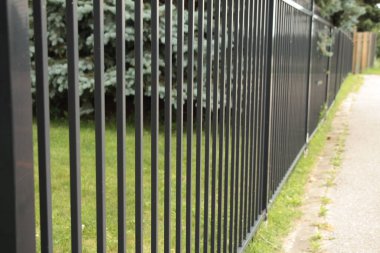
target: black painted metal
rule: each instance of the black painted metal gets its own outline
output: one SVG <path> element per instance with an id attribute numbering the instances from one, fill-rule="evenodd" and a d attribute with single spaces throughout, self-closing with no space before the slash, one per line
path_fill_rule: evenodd
<path id="1" fill-rule="evenodd" d="M 315 132 L 321 118 L 333 102 L 341 84 L 349 72 L 352 55 L 352 39 L 350 35 L 332 27 L 330 23 L 312 13 L 308 14 L 301 8 L 296 8 L 287 1 L 277 0 L 276 16 L 281 20 L 277 22 L 274 34 L 274 44 L 272 80 L 272 113 L 269 144 L 270 160 L 269 166 L 270 176 L 268 185 L 270 194 L 269 199 L 272 201 L 279 191 L 287 177 L 294 167 L 295 161 L 299 159 L 299 154 L 304 150 L 306 142 Z M 318 46 L 319 35 L 324 31 L 333 33 L 334 45 L 330 49 L 332 56 L 328 56 L 321 51 Z M 342 53 L 345 61 L 341 61 Z"/>
<path id="2" fill-rule="evenodd" d="M 47 32 L 46 14 L 44 11 L 44 7 L 47 3 L 43 0 L 33 1 L 33 12 L 35 36 L 35 46 L 36 90 L 37 94 L 36 103 L 37 118 L 38 138 L 39 185 L 40 197 L 40 208 L 41 252 L 53 252 L 52 221 L 51 179 L 50 152 L 50 123 L 48 71 L 48 53 L 47 40 L 46 36 Z"/>
<path id="3" fill-rule="evenodd" d="M 213 38 L 212 34 L 213 26 L 213 0 L 207 0 L 207 27 L 206 34 L 207 32 L 206 67 L 206 80 L 205 84 L 206 88 L 206 103 L 205 128 L 204 132 L 205 136 L 205 146 L 204 153 L 205 151 L 204 166 L 204 198 L 203 221 L 203 252 L 207 253 L 209 245 L 208 243 L 209 239 L 209 209 L 210 205 L 209 200 L 210 192 L 209 194 L 210 182 L 210 157 L 212 153 L 211 146 L 211 109 L 212 111 L 211 96 L 213 63 L 212 54 L 212 42 Z"/>
<path id="4" fill-rule="evenodd" d="M 142 1 L 136 1 L 134 10 L 135 20 L 135 73 L 135 138 L 135 238 L 135 250 L 142 253 L 144 248 L 143 241 L 143 169 L 143 64 L 142 60 L 143 56 L 143 20 L 142 16 L 143 12 L 143 5 Z"/>
<path id="5" fill-rule="evenodd" d="M 125 57 L 129 55 L 125 47 L 125 16 L 134 14 L 126 12 L 124 0 L 118 0 L 116 7 L 116 64 L 117 144 L 118 252 L 123 253 L 134 247 L 135 251 L 168 252 L 203 252 L 242 252 L 255 234 L 271 205 L 318 126 L 324 111 L 332 105 L 344 79 L 350 71 L 352 54 L 352 39 L 350 34 L 334 27 L 316 14 L 313 0 L 223 0 L 207 1 L 207 16 L 204 12 L 204 1 L 166 1 L 164 5 L 155 0 L 151 0 L 151 47 L 144 49 L 143 1 L 135 1 L 135 48 L 135 168 L 126 168 L 126 147 L 133 144 L 126 141 Z M 11 194 L 2 197 L 15 207 L 25 204 L 28 215 L 12 208 L 3 211 L 9 215 L 1 229 L 7 228 L 11 219 L 25 219 L 26 229 L 5 230 L 0 239 L 11 253 L 14 246 L 29 247 L 27 252 L 34 252 L 35 237 L 33 209 L 32 132 L 24 126 L 31 126 L 31 112 L 29 87 L 23 87 L 29 83 L 29 71 L 20 53 L 29 53 L 19 34 L 26 36 L 26 0 L 17 0 L 25 5 L 15 6 L 8 0 L 0 3 L 2 37 L 0 64 L 2 77 L 0 109 L 5 120 L 0 123 L 1 159 L 0 164 L 8 174 L 1 177 L 7 179 L 0 187 Z M 53 243 L 50 171 L 48 74 L 45 1 L 33 0 L 34 16 L 36 83 L 37 93 L 36 97 L 39 159 L 41 252 L 53 252 Z M 82 252 L 82 240 L 79 106 L 77 2 L 69 0 L 66 9 L 70 156 L 71 214 L 71 232 L 72 252 Z M 105 173 L 105 119 L 103 35 L 103 0 L 94 0 L 95 126 L 96 130 L 97 252 L 105 252 L 107 248 Z M 151 130 L 151 150 L 145 151 L 143 141 L 144 95 L 146 85 L 151 86 Z M 165 140 L 162 153 L 160 147 L 159 117 L 160 86 L 165 87 Z M 330 32 L 335 41 L 330 49 L 332 56 L 327 56 L 317 47 L 321 31 Z M 151 77 L 149 84 L 144 77 L 144 50 L 151 54 Z M 165 8 L 165 43 L 159 39 L 159 15 L 161 6 Z M 126 192 L 126 169 L 135 171 L 134 193 Z M 177 97 L 175 135 L 172 128 L 173 92 Z M 128 239 L 126 230 L 129 223 L 134 223 L 136 237 L 132 240 Z M 22 8 L 23 22 L 10 15 L 11 8 Z M 27 174 L 28 184 L 19 185 L 18 172 Z M 135 205 L 135 217 L 127 217 L 126 205 Z M 164 47 L 165 67 L 160 69 L 160 49 Z M 26 192 L 27 199 L 18 200 L 15 189 Z M 150 187 L 150 200 L 143 199 L 144 187 Z M 14 75 L 21 65 L 24 79 L 16 79 Z M 144 169 L 150 169 L 150 181 L 143 181 Z M 135 194 L 135 203 L 127 203 L 126 194 Z M 145 240 L 144 226 L 150 227 L 150 239 Z M 144 160 L 143 151 L 150 152 L 150 165 Z M 172 170 L 170 163 L 176 154 L 176 171 Z M 25 159 L 21 167 L 14 163 L 18 158 Z M 176 51 L 172 45 L 173 35 L 177 40 Z M 196 142 L 193 142 L 194 123 L 196 127 Z M 176 141 L 175 153 L 171 147 L 174 137 Z M 176 79 L 172 79 L 174 66 L 176 70 Z M 20 51 L 9 50 L 20 45 Z M 163 177 L 159 177 L 161 161 Z M 28 238 L 19 243 L 16 238 Z M 160 192 L 160 185 L 164 185 L 164 192 Z M 16 147 L 5 150 L 3 146 Z M 195 10 L 199 18 L 195 22 Z M 176 15 L 178 21 L 171 20 Z"/>
<path id="6" fill-rule="evenodd" d="M 79 92 L 79 79 L 78 66 L 79 62 L 78 39 L 78 28 L 77 5 L 77 1 L 66 0 L 66 7 L 67 51 L 68 79 L 68 106 L 69 128 L 70 154 L 70 183 L 71 229 L 71 236 L 72 252 L 77 253 L 82 252 L 82 228 L 81 205 L 81 178 L 80 155 L 80 115 Z"/>
<path id="7" fill-rule="evenodd" d="M 215 19 L 214 42 L 214 71 L 213 80 L 213 103 L 212 107 L 213 111 L 212 118 L 212 157 L 211 190 L 211 225 L 210 252 L 215 252 L 215 238 L 216 230 L 215 232 L 217 195 L 216 193 L 217 179 L 217 158 L 218 152 L 217 148 L 218 122 L 218 97 L 219 73 L 220 59 L 219 54 L 220 30 L 219 32 L 220 22 L 220 1 L 215 1 L 216 8 L 215 9 Z M 219 175 L 220 179 L 221 172 L 220 170 Z M 217 197 L 220 197 L 219 193 Z"/>
<path id="8" fill-rule="evenodd" d="M 226 88 L 225 81 L 226 83 L 226 64 L 227 56 L 226 58 L 227 44 L 227 0 L 222 0 L 221 6 L 222 10 L 222 32 L 221 57 L 220 72 L 221 70 L 220 79 L 221 84 L 220 93 L 220 108 L 219 131 L 219 154 L 223 154 L 225 138 L 227 134 L 225 131 L 225 118 L 227 112 L 225 108 Z M 224 159 L 223 155 L 219 155 L 218 188 L 218 213 L 217 236 L 217 252 L 222 252 L 223 236 L 225 232 L 224 226 L 222 230 L 222 225 L 227 224 L 226 221 L 224 224 L 223 220 L 227 221 L 227 217 L 223 217 L 223 211 L 228 208 L 225 208 L 227 202 L 227 193 L 226 188 L 227 187 L 223 188 L 223 171 L 224 175 L 225 184 L 229 183 L 228 182 L 228 172 L 227 168 L 224 168 L 223 159 Z"/>
<path id="9" fill-rule="evenodd" d="M 105 185 L 105 105 L 104 82 L 104 46 L 103 37 L 104 31 L 103 18 L 103 0 L 93 0 L 94 10 L 94 52 L 95 74 L 95 102 L 94 100 L 95 108 L 95 128 L 96 150 L 96 195 L 97 227 L 97 252 L 102 253 L 106 252 L 106 220 Z"/>
<path id="10" fill-rule="evenodd" d="M 186 253 L 190 253 L 192 250 L 192 246 L 191 242 L 192 236 L 192 189 L 192 178 L 193 172 L 192 174 L 193 165 L 192 167 L 193 155 L 193 107 L 193 92 L 194 84 L 193 86 L 194 76 L 194 13 L 195 5 L 194 0 L 189 0 L 189 8 L 188 35 L 188 45 L 189 51 L 188 64 L 187 97 L 187 148 L 186 153 L 187 157 L 186 164 Z"/>
<path id="11" fill-rule="evenodd" d="M 125 91 L 125 42 L 125 10 L 124 6 L 125 2 L 124 0 L 117 0 L 116 25 L 116 48 L 117 56 L 116 54 L 117 83 L 116 87 L 117 93 L 117 120 L 117 176 L 118 202 L 118 253 L 125 253 L 127 249 L 126 240 L 126 140 L 125 142 L 126 134 L 126 112 L 125 104 L 126 106 Z M 152 205 L 154 207 L 155 199 L 152 199 Z M 152 127 L 152 136 L 155 133 Z M 154 167 L 154 163 L 152 161 L 152 167 Z M 152 183 L 152 188 L 154 187 L 154 183 Z M 152 224 L 154 220 L 152 217 Z M 154 91 L 151 93 L 155 94 Z"/>
<path id="12" fill-rule="evenodd" d="M 172 134 L 172 1 L 165 1 L 165 141 L 164 168 L 165 172 L 164 179 L 165 184 L 164 201 L 164 252 L 169 253 L 171 250 L 171 181 L 171 150 L 172 142 L 171 138 Z M 139 29 L 142 30 L 142 27 Z"/>
<path id="13" fill-rule="evenodd" d="M 151 252 L 158 253 L 158 239 L 157 241 L 158 233 L 158 155 L 159 121 L 159 96 L 158 92 L 159 84 L 159 25 L 159 2 L 156 0 L 151 0 L 152 14 L 152 84 L 152 89 L 151 112 L 152 116 L 151 121 L 152 134 L 151 141 L 151 188 L 152 186 L 151 200 Z"/>
<path id="14" fill-rule="evenodd" d="M 184 52 L 183 54 L 184 42 L 184 0 L 180 0 L 177 2 L 178 16 L 178 28 L 177 43 L 178 47 L 177 78 L 177 112 L 176 123 L 177 127 L 176 132 L 177 132 L 176 163 L 176 225 L 176 252 L 181 252 L 182 250 L 181 246 L 182 240 L 182 177 L 183 149 L 182 145 L 183 141 L 183 82 L 184 78 L 183 63 Z"/>
<path id="15" fill-rule="evenodd" d="M 0 186 L 0 239 L 1 251 L 18 253 L 35 252 L 36 248 L 35 228 L 34 189 L 33 143 L 32 122 L 32 99 L 30 91 L 30 63 L 27 59 L 29 55 L 28 46 L 28 0 L 7 0 L 0 3 L 0 113 Z M 39 67 L 39 82 L 43 78 L 41 70 L 46 70 L 44 65 Z M 43 164 L 41 173 L 46 174 L 48 168 L 43 166 L 49 164 Z M 44 224 L 44 232 L 49 234 L 48 227 Z M 45 84 L 40 82 L 40 88 Z M 44 204 L 49 204 L 47 199 Z M 43 211 L 48 211 L 48 206 Z M 47 234 L 44 239 L 49 239 Z M 43 197 L 50 193 L 46 192 Z M 45 140 L 39 135 L 43 142 Z M 49 189 L 44 187 L 43 191 Z M 46 253 L 48 248 L 44 247 Z"/>
<path id="16" fill-rule="evenodd" d="M 231 189 L 233 183 L 233 171 L 231 167 L 230 172 L 231 177 L 229 179 L 230 151 L 233 148 L 230 148 L 231 130 L 231 116 L 232 94 L 232 56 L 233 40 L 232 42 L 233 34 L 233 22 L 232 24 L 234 9 L 234 0 L 228 0 L 228 4 L 229 8 L 228 13 L 228 35 L 227 58 L 227 65 L 226 67 L 227 71 L 226 84 L 227 87 L 226 116 L 225 153 L 225 173 L 224 192 L 225 196 L 224 201 L 224 206 L 223 243 L 223 252 L 228 252 L 231 246 L 231 233 L 229 233 L 229 229 L 231 229 L 231 219 L 232 215 L 231 212 L 232 208 L 230 207 L 228 202 L 232 203 L 232 189 L 231 191 L 229 196 L 229 180 L 231 183 Z M 231 144 L 232 147 L 232 141 Z"/>
<path id="17" fill-rule="evenodd" d="M 196 128 L 196 178 L 195 209 L 195 246 L 194 250 L 196 253 L 200 253 L 201 219 L 201 186 L 202 154 L 202 123 L 203 115 L 202 117 L 203 109 L 203 78 L 197 78 L 197 99 Z M 204 25 L 204 0 L 199 0 L 198 5 L 198 47 L 197 70 L 197 76 L 203 76 L 203 57 Z"/>

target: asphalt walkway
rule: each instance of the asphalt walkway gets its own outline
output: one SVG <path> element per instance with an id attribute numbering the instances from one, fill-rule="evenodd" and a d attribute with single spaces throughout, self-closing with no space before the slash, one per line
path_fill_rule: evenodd
<path id="1" fill-rule="evenodd" d="M 332 226 L 333 230 L 328 240 L 324 240 L 322 248 L 323 252 L 341 253 L 371 253 L 380 252 L 380 76 L 365 76 L 365 82 L 352 105 L 351 112 L 348 120 L 349 132 L 346 143 L 342 166 L 336 178 L 336 186 L 331 189 L 328 197 L 332 200 L 328 209 L 327 222 Z"/>

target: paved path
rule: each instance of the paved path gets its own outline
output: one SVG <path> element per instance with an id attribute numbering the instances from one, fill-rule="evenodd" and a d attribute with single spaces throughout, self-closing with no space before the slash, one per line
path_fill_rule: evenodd
<path id="1" fill-rule="evenodd" d="M 329 196 L 332 201 L 328 208 L 327 221 L 333 228 L 330 240 L 324 240 L 322 248 L 324 252 L 339 253 L 365 253 L 380 252 L 380 76 L 365 76 L 365 83 L 356 98 L 352 105 L 352 110 L 349 119 L 349 133 L 346 143 L 346 149 L 343 159 L 342 167 L 337 175 L 336 182 L 336 186 L 329 191 Z"/>

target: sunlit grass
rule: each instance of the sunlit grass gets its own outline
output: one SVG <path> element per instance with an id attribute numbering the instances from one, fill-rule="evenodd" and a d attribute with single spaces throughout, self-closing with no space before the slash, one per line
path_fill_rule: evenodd
<path id="1" fill-rule="evenodd" d="M 69 134 L 67 121 L 52 121 L 51 126 L 51 168 L 53 219 L 53 236 L 54 252 L 71 252 L 70 209 Z M 83 247 L 83 252 L 96 252 L 96 189 L 95 182 L 96 178 L 95 169 L 95 139 L 94 122 L 86 121 L 81 124 L 80 138 L 81 154 L 80 160 L 81 164 Z M 115 123 L 107 123 L 105 135 L 106 194 L 107 252 L 117 252 L 117 136 Z M 133 125 L 128 125 L 126 133 L 126 228 L 127 252 L 135 252 L 135 134 Z M 150 129 L 144 129 L 143 152 L 143 223 L 144 251 L 150 252 L 151 230 L 151 140 Z M 163 252 L 164 192 L 164 141 L 165 137 L 163 131 L 160 131 L 158 144 L 159 148 L 158 193 L 158 232 L 159 252 Z M 172 142 L 171 161 L 172 169 L 171 188 L 172 210 L 171 214 L 172 248 L 175 244 L 175 219 L 176 139 L 175 133 L 173 129 Z M 185 198 L 186 190 L 186 132 L 183 137 L 182 199 L 182 228 L 183 232 L 182 243 L 184 248 L 186 203 Z M 35 170 L 37 238 L 38 250 L 40 242 L 39 219 L 38 168 L 38 155 L 36 126 L 34 122 L 34 152 Z M 192 206 L 192 212 L 195 217 L 195 187 L 196 137 L 194 133 L 193 141 Z M 203 214 L 204 170 L 202 167 L 201 188 L 201 212 Z M 203 135 L 202 150 L 202 158 L 204 158 L 204 146 L 205 140 Z M 195 218 L 192 222 L 194 231 Z M 203 223 L 201 221 L 201 233 Z"/>
<path id="2" fill-rule="evenodd" d="M 263 253 L 270 252 L 281 252 L 283 240 L 291 230 L 294 223 L 302 214 L 300 207 L 302 204 L 305 191 L 305 186 L 308 180 L 310 173 L 314 166 L 326 143 L 327 138 L 332 126 L 332 122 L 335 115 L 345 98 L 352 92 L 357 92 L 360 88 L 363 82 L 362 76 L 358 75 L 350 75 L 343 84 L 340 91 L 337 96 L 336 101 L 328 113 L 325 121 L 318 130 L 314 137 L 309 144 L 307 155 L 301 158 L 289 179 L 281 192 L 269 211 L 267 223 L 261 225 L 258 232 L 253 241 L 249 246 L 247 252 Z"/>
<path id="3" fill-rule="evenodd" d="M 380 75 L 380 59 L 377 59 L 375 62 L 374 67 L 370 68 L 366 70 L 365 70 L 363 74 L 379 75 Z"/>
<path id="4" fill-rule="evenodd" d="M 308 155 L 301 160 L 270 212 L 268 225 L 260 228 L 257 236 L 247 252 L 270 252 L 277 251 L 281 246 L 281 240 L 290 229 L 293 221 L 302 215 L 298 208 L 301 204 L 305 183 L 318 155 L 323 148 L 328 133 L 331 127 L 331 121 L 343 99 L 353 90 L 357 90 L 362 79 L 360 76 L 350 76 L 342 87 L 335 104 L 328 115 L 326 121 L 319 130 L 309 147 Z M 68 121 L 52 121 L 51 128 L 51 162 L 54 252 L 71 252 L 70 209 L 69 150 Z M 96 252 L 96 220 L 95 155 L 95 138 L 94 123 L 90 121 L 84 121 L 81 125 L 81 168 L 83 239 L 83 252 Z M 115 123 L 108 122 L 106 128 L 106 162 L 106 180 L 107 252 L 117 252 L 117 136 Z M 126 169 L 127 191 L 126 200 L 127 252 L 135 252 L 135 172 L 135 137 L 133 125 L 128 125 L 126 132 Z M 146 252 L 150 252 L 151 200 L 151 151 L 151 141 L 150 128 L 145 128 L 144 133 L 143 149 L 144 155 L 143 187 L 144 191 L 143 209 L 144 237 L 143 245 Z M 158 141 L 159 150 L 159 170 L 158 201 L 159 205 L 158 216 L 159 226 L 158 230 L 159 252 L 163 252 L 164 178 L 164 135 L 162 126 Z M 174 249 L 175 239 L 175 185 L 176 173 L 175 169 L 176 143 L 175 131 L 173 130 L 171 159 L 172 169 L 171 187 L 172 211 L 171 215 L 172 247 Z M 186 201 L 185 203 L 186 173 L 185 165 L 186 157 L 186 132 L 183 137 L 183 149 L 182 200 L 183 220 L 182 225 L 183 231 L 182 244 L 184 249 Z M 195 154 L 196 138 L 195 134 L 193 139 L 192 212 L 195 217 Z M 204 165 L 205 141 L 203 136 L 202 146 L 201 211 L 201 219 L 203 220 Z M 36 203 L 37 239 L 38 245 L 40 240 L 39 221 L 39 198 L 38 191 L 36 191 Z M 38 168 L 36 124 L 34 124 L 34 151 L 35 168 Z M 38 190 L 38 169 L 35 170 L 36 188 Z M 192 237 L 194 241 L 194 225 L 195 219 L 192 219 Z M 201 236 L 203 236 L 202 226 L 201 224 Z"/>

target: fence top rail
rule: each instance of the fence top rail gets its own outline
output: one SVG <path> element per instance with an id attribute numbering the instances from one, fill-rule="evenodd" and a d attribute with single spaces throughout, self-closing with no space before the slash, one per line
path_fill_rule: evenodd
<path id="1" fill-rule="evenodd" d="M 351 41 L 353 42 L 353 33 L 348 32 L 343 30 L 339 28 L 335 28 L 337 29 Z"/>
<path id="2" fill-rule="evenodd" d="M 313 16 L 313 18 L 329 26 L 334 27 L 334 26 L 331 22 L 316 14 L 314 10 L 311 10 L 292 0 L 281 0 L 285 3 L 300 11 L 309 16 Z"/>
<path id="3" fill-rule="evenodd" d="M 313 18 L 318 21 L 326 25 L 331 27 L 336 28 L 331 22 L 327 20 L 316 14 L 313 14 Z M 339 27 L 338 29 L 340 30 Z"/>
<path id="4" fill-rule="evenodd" d="M 332 28 L 337 29 L 352 41 L 353 40 L 353 36 L 349 32 L 345 31 L 342 29 L 335 26 L 329 21 L 317 14 L 315 12 L 314 8 L 311 10 L 294 1 L 295 0 L 283 0 L 281 1 L 300 11 L 305 14 L 309 16 L 311 16 L 316 20 Z"/>
<path id="5" fill-rule="evenodd" d="M 306 8 L 300 4 L 295 2 L 292 0 L 281 0 L 285 3 L 302 12 L 307 15 L 311 16 L 313 15 L 313 11 L 307 8 Z"/>

